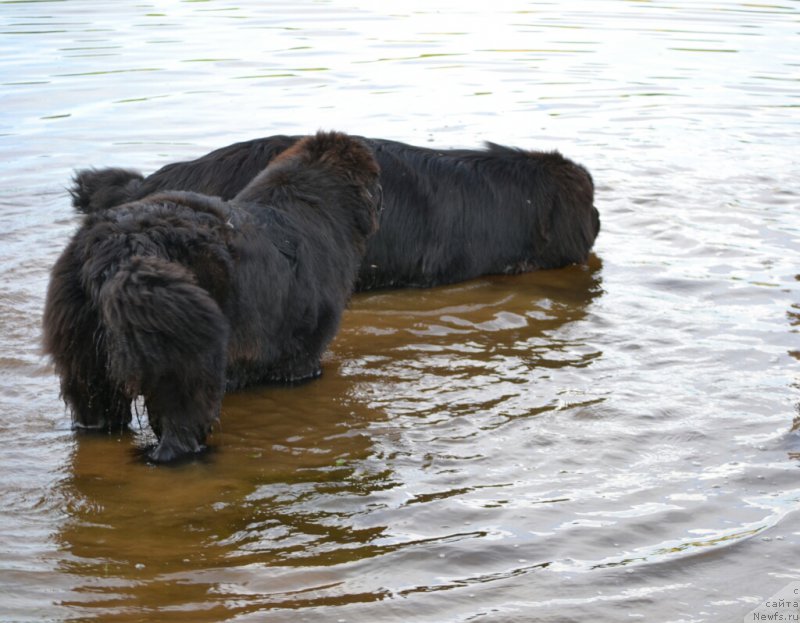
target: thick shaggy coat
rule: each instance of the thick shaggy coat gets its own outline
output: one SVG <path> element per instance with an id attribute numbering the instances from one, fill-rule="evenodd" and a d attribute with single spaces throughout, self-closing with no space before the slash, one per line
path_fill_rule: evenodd
<path id="1" fill-rule="evenodd" d="M 160 442 L 148 453 L 151 460 L 164 463 L 200 451 L 212 425 L 218 418 L 223 391 L 265 381 L 293 381 L 319 375 L 321 354 L 334 335 L 351 292 L 368 238 L 376 229 L 381 198 L 377 163 L 363 142 L 339 133 L 319 133 L 294 144 L 227 201 L 191 192 L 165 191 L 106 210 L 102 204 L 83 205 L 84 220 L 53 268 L 44 313 L 44 345 L 61 377 L 61 389 L 77 428 L 118 431 L 130 423 L 132 399 L 143 395 L 150 424 Z"/>
<path id="2" fill-rule="evenodd" d="M 435 150 L 382 139 L 363 139 L 370 145 L 380 166 L 385 205 L 378 233 L 370 240 L 355 288 L 362 290 L 384 287 L 418 286 L 423 287 L 456 282 L 487 274 L 515 273 L 585 262 L 600 228 L 599 215 L 594 206 L 594 183 L 588 171 L 556 152 L 525 151 L 489 143 L 485 150 Z M 75 205 L 85 208 L 103 208 L 165 189 L 191 190 L 225 198 L 233 197 L 259 169 L 302 137 L 274 136 L 230 145 L 192 161 L 169 164 L 147 177 L 127 169 L 97 169 L 78 172 L 72 192 Z"/>

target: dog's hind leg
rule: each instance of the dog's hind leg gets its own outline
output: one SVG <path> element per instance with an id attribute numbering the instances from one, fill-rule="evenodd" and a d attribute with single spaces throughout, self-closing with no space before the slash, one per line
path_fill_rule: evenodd
<path id="1" fill-rule="evenodd" d="M 223 313 L 207 291 L 197 285 L 193 275 L 181 265 L 156 257 L 133 257 L 103 287 L 100 293 L 103 323 L 107 330 L 110 372 L 132 396 L 143 395 L 151 426 L 159 439 L 158 445 L 148 453 L 148 458 L 155 462 L 168 462 L 200 452 L 212 425 L 218 419 L 223 392 L 229 327 Z"/>
<path id="2" fill-rule="evenodd" d="M 44 351 L 51 356 L 61 380 L 61 394 L 71 411 L 74 427 L 79 430 L 106 432 L 122 431 L 130 423 L 131 415 L 130 409 L 131 401 L 121 386 L 109 376 L 105 348 L 106 336 L 99 317 L 99 311 L 89 298 L 80 281 L 80 268 L 82 264 L 74 244 L 69 244 L 54 266 L 46 300 L 43 319 Z"/>

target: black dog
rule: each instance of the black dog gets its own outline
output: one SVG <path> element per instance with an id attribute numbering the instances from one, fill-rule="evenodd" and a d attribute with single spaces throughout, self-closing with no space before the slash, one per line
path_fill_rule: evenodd
<path id="1" fill-rule="evenodd" d="M 218 418 L 223 391 L 263 381 L 293 381 L 319 375 L 321 354 L 333 337 L 352 289 L 368 238 L 376 229 L 381 197 L 378 168 L 370 150 L 363 142 L 339 133 L 321 133 L 293 144 L 228 202 L 191 192 L 163 192 L 104 211 L 97 204 L 83 207 L 88 215 L 53 268 L 44 314 L 44 344 L 61 378 L 62 395 L 72 411 L 76 428 L 107 430 L 122 429 L 130 423 L 132 399 L 143 395 L 150 424 L 160 441 L 148 456 L 154 462 L 166 462 L 199 452 L 212 425 Z"/>
<path id="2" fill-rule="evenodd" d="M 599 230 L 599 215 L 594 206 L 594 183 L 587 170 L 558 154 L 520 150 L 488 143 L 486 150 L 433 150 L 381 139 L 364 139 L 371 147 L 380 166 L 385 205 L 378 233 L 370 240 L 355 288 L 362 290 L 383 287 L 419 286 L 424 287 L 460 281 L 486 274 L 515 273 L 585 262 Z M 275 136 L 235 144 L 212 152 L 194 161 L 169 164 L 146 178 L 139 173 L 121 168 L 79 171 L 72 192 L 75 205 L 86 209 L 103 208 L 165 189 L 192 190 L 226 198 L 233 197 L 255 173 L 301 137 Z"/>

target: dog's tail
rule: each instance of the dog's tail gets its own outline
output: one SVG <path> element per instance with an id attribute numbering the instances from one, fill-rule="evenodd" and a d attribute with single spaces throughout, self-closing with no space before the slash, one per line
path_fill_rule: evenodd
<path id="1" fill-rule="evenodd" d="M 86 169 L 77 172 L 73 178 L 73 183 L 69 191 L 72 198 L 73 207 L 79 211 L 86 214 L 101 211 L 119 205 L 138 198 L 137 192 L 144 179 L 140 172 L 128 169 L 118 168 L 106 168 L 102 169 Z"/>
<path id="2" fill-rule="evenodd" d="M 108 345 L 109 372 L 131 396 L 143 395 L 151 426 L 159 439 L 159 445 L 149 453 L 149 459 L 158 462 L 166 462 L 201 451 L 205 438 L 218 416 L 223 392 L 228 332 L 228 323 L 218 305 L 205 290 L 197 285 L 194 275 L 181 265 L 154 256 L 135 256 L 126 261 L 98 292 L 98 303 Z"/>

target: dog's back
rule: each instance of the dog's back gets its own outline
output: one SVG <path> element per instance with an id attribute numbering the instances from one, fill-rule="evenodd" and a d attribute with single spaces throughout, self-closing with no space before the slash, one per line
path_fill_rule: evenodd
<path id="1" fill-rule="evenodd" d="M 594 183 L 587 170 L 556 152 L 528 151 L 489 143 L 485 149 L 440 149 L 422 148 L 391 141 L 375 143 L 376 156 L 382 167 L 382 178 L 389 206 L 382 218 L 380 231 L 369 250 L 360 276 L 362 286 L 403 285 L 428 286 L 465 280 L 486 274 L 515 273 L 538 269 L 556 268 L 586 261 L 599 231 L 599 215 L 594 205 Z"/>

